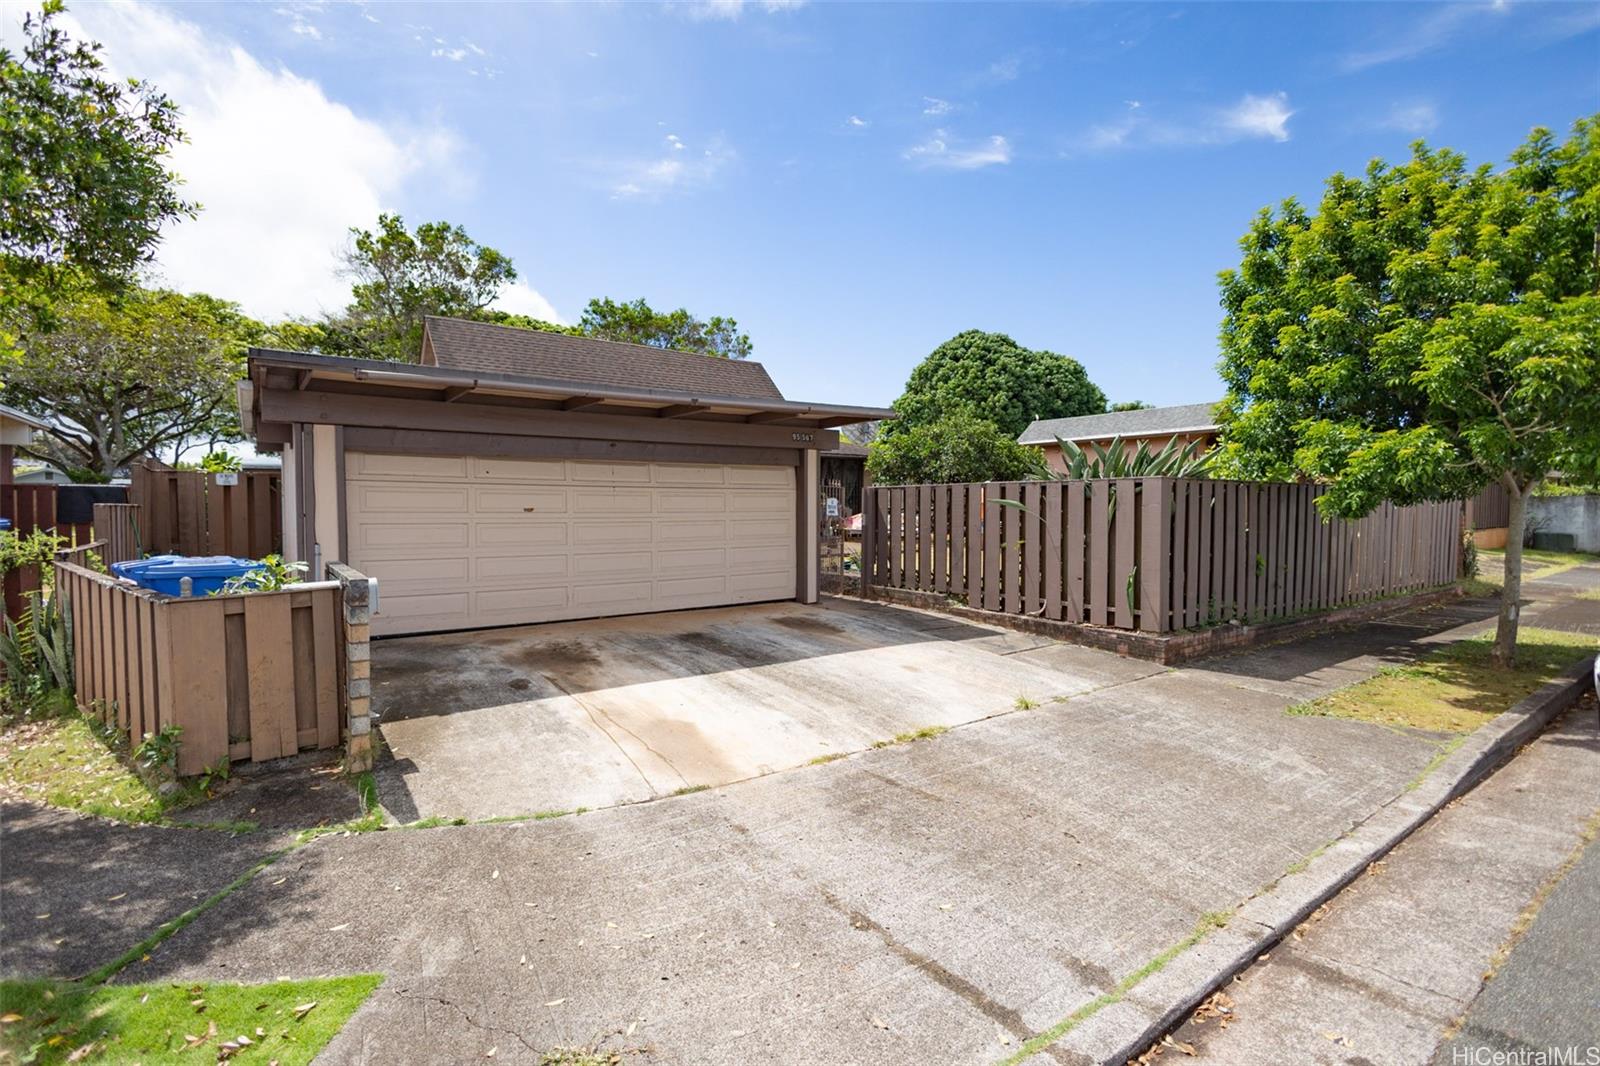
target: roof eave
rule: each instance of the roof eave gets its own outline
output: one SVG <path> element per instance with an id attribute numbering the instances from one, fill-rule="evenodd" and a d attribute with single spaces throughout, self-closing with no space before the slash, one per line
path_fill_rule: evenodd
<path id="1" fill-rule="evenodd" d="M 448 368 L 259 348 L 249 349 L 248 360 L 252 380 L 258 367 L 325 373 L 355 381 L 534 395 L 559 399 L 579 396 L 626 402 L 713 407 L 751 415 L 768 414 L 815 421 L 826 428 L 864 421 L 896 418 L 896 413 L 890 409 L 784 400 L 701 394 L 646 388 L 627 388 L 528 376 L 475 372 L 470 374 Z"/>

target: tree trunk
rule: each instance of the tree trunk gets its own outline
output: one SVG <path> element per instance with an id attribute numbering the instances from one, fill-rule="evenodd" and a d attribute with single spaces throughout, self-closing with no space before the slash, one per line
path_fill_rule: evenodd
<path id="1" fill-rule="evenodd" d="M 1515 665 L 1522 570 L 1523 541 L 1526 523 L 1527 500 L 1532 488 L 1532 482 L 1525 486 L 1518 486 L 1509 476 L 1506 480 L 1509 502 L 1507 534 L 1502 592 L 1494 645 L 1491 658 L 1495 666 L 1508 669 Z"/>

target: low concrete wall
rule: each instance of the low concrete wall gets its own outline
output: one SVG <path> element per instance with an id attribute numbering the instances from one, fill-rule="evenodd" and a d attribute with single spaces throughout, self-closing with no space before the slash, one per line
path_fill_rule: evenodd
<path id="1" fill-rule="evenodd" d="M 1555 497 L 1531 497 L 1528 507 L 1529 528 L 1555 533 L 1569 533 L 1574 536 L 1576 550 L 1600 554 L 1600 495 Z"/>

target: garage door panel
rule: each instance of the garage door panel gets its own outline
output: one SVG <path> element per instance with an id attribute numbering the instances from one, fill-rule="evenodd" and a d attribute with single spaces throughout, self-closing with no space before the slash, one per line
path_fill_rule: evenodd
<path id="1" fill-rule="evenodd" d="M 743 518 L 729 521 L 730 538 L 736 542 L 747 542 L 769 543 L 793 540 L 795 536 L 795 523 L 787 518 L 764 519 L 756 518 Z"/>
<path id="2" fill-rule="evenodd" d="M 648 576 L 653 574 L 655 567 L 654 558 L 650 551 L 630 552 L 598 552 L 573 555 L 573 575 L 582 578 L 593 578 Z"/>
<path id="3" fill-rule="evenodd" d="M 651 482 L 650 465 L 645 463 L 616 463 L 569 461 L 567 465 L 569 477 L 575 482 L 631 485 L 645 485 Z"/>
<path id="4" fill-rule="evenodd" d="M 676 601 L 692 600 L 698 602 L 711 602 L 727 594 L 727 577 L 723 575 L 706 575 L 693 577 L 683 577 L 656 581 L 655 592 L 661 607 L 679 606 Z"/>
<path id="5" fill-rule="evenodd" d="M 422 513 L 465 514 L 468 509 L 469 494 L 465 486 L 403 485 L 380 483 L 358 485 L 356 505 L 366 514 L 393 514 L 412 515 Z"/>
<path id="6" fill-rule="evenodd" d="M 480 488 L 473 489 L 473 507 L 476 514 L 532 513 L 543 517 L 554 515 L 565 515 L 567 510 L 567 494 L 564 490 L 532 487 L 519 489 L 503 488 Z"/>
<path id="7" fill-rule="evenodd" d="M 652 530 L 650 522 L 646 521 L 576 522 L 572 524 L 575 548 L 580 551 L 603 547 L 613 547 L 621 545 L 649 545 L 652 541 Z"/>
<path id="8" fill-rule="evenodd" d="M 670 464 L 653 464 L 652 469 L 654 482 L 661 485 L 724 485 L 728 482 L 727 467 L 710 465 Z"/>
<path id="9" fill-rule="evenodd" d="M 518 548 L 547 548 L 567 545 L 569 541 L 569 526 L 566 522 L 529 520 L 521 522 L 494 522 L 482 521 L 474 523 L 477 546 L 484 549 L 503 550 Z"/>
<path id="10" fill-rule="evenodd" d="M 630 515 L 651 514 L 653 506 L 652 497 L 649 493 L 630 488 L 581 488 L 572 489 L 572 507 L 575 514 L 587 516 L 600 515 Z"/>
<path id="11" fill-rule="evenodd" d="M 347 475 L 352 479 L 366 477 L 400 477 L 408 480 L 425 479 L 440 479 L 459 484 L 467 478 L 467 458 L 461 457 L 404 456 L 368 453 L 348 453 L 347 458 Z"/>
<path id="12" fill-rule="evenodd" d="M 649 612 L 792 597 L 795 589 L 795 469 L 685 464 L 351 455 L 346 458 L 351 563 L 379 579 L 382 595 L 372 632 L 382 635 Z"/>
<path id="13" fill-rule="evenodd" d="M 659 545 L 668 546 L 723 542 L 727 535 L 727 523 L 719 519 L 681 519 L 677 520 L 659 520 L 655 523 L 656 541 Z"/>
<path id="14" fill-rule="evenodd" d="M 708 570 L 721 571 L 728 565 L 729 550 L 719 547 L 701 548 L 671 549 L 658 551 L 655 556 L 656 568 L 663 572 L 695 572 Z"/>
<path id="15" fill-rule="evenodd" d="M 460 550 L 468 548 L 470 538 L 470 526 L 467 522 L 405 524 L 392 521 L 363 525 L 351 539 L 353 549 L 357 552 L 389 552 L 392 558 L 394 550 L 426 549 L 431 557 L 441 548 Z"/>
<path id="16" fill-rule="evenodd" d="M 567 463 L 559 460 L 541 461 L 535 460 L 475 459 L 473 463 L 473 479 L 478 480 L 509 480 L 535 482 L 567 482 Z"/>
<path id="17" fill-rule="evenodd" d="M 505 589 L 477 592 L 474 597 L 477 612 L 484 614 L 504 614 L 524 615 L 531 611 L 565 608 L 570 603 L 569 588 L 563 585 L 528 589 Z"/>
<path id="18" fill-rule="evenodd" d="M 548 555 L 527 555 L 479 558 L 474 561 L 472 577 L 479 582 L 492 582 L 543 581 L 566 578 L 570 572 L 569 557 L 565 554 Z"/>
<path id="19" fill-rule="evenodd" d="M 650 610 L 651 585 L 649 581 L 619 583 L 572 585 L 572 604 L 578 607 L 605 607 L 621 605 L 643 606 L 643 610 Z"/>

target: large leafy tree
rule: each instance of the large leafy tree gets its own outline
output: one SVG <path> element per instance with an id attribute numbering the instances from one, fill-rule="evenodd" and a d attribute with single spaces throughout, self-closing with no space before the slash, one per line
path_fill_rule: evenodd
<path id="1" fill-rule="evenodd" d="M 64 9 L 59 0 L 47 0 L 40 12 L 23 20 L 25 41 L 19 54 L 0 48 L 0 348 L 9 347 L 19 330 L 49 326 L 54 305 L 66 289 L 88 285 L 106 294 L 121 289 L 153 258 L 162 225 L 196 211 L 178 195 L 178 179 L 166 169 L 167 156 L 182 138 L 177 107 L 167 97 L 142 81 L 116 82 L 105 77 L 97 43 L 72 41 L 55 21 Z"/>
<path id="2" fill-rule="evenodd" d="M 1076 360 L 1051 352 L 1026 349 L 1005 334 L 968 330 L 943 343 L 913 369 L 903 394 L 893 405 L 901 417 L 885 426 L 884 437 L 891 438 L 922 424 L 936 422 L 959 408 L 992 423 L 1014 440 L 1034 420 L 1103 413 L 1107 399 Z"/>
<path id="3" fill-rule="evenodd" d="M 21 351 L 5 362 L 6 401 L 40 417 L 50 428 L 25 452 L 95 478 L 107 478 L 133 460 L 192 443 L 213 444 L 240 439 L 235 383 L 244 375 L 244 349 L 259 339 L 263 327 L 241 314 L 235 305 L 208 296 L 136 289 L 115 299 L 84 292 L 59 307 L 54 329 L 36 329 L 21 336 Z"/>
<path id="4" fill-rule="evenodd" d="M 1600 116 L 1580 120 L 1564 144 L 1540 128 L 1511 155 L 1509 167 L 1469 169 L 1462 155 L 1417 144 L 1405 165 L 1371 164 L 1363 177 L 1333 176 L 1315 213 L 1290 200 L 1259 215 L 1242 241 L 1242 264 L 1222 274 L 1221 372 L 1229 388 L 1222 464 L 1233 474 L 1255 478 L 1310 477 L 1330 483 L 1323 506 L 1350 518 L 1368 513 L 1386 498 L 1401 503 L 1469 497 L 1489 483 L 1503 484 L 1511 498 L 1505 580 L 1493 658 L 1502 665 L 1514 662 L 1526 502 L 1540 481 L 1556 469 L 1585 480 L 1600 473 L 1600 191 Z"/>
<path id="5" fill-rule="evenodd" d="M 606 298 L 595 298 L 588 303 L 579 324 L 580 331 L 587 336 L 734 359 L 747 358 L 753 350 L 750 338 L 739 331 L 736 320 L 720 315 L 701 320 L 683 308 L 667 312 L 654 310 L 643 298 L 630 302 L 621 302 Z"/>
<path id="6" fill-rule="evenodd" d="M 935 421 L 923 422 L 895 435 L 882 434 L 870 444 L 867 468 L 876 482 L 893 484 L 1004 481 L 1043 477 L 1046 473 L 1041 451 L 1018 443 L 1014 437 L 969 410 L 958 407 Z"/>
<path id="7" fill-rule="evenodd" d="M 350 244 L 344 255 L 344 270 L 352 280 L 352 300 L 344 313 L 317 324 L 316 348 L 329 353 L 414 362 L 420 350 L 423 319 L 427 314 L 469 318 L 479 316 L 517 275 L 510 259 L 495 249 L 475 242 L 461 226 L 442 222 L 423 223 L 410 232 L 399 214 L 381 214 L 375 230 L 352 228 Z"/>

